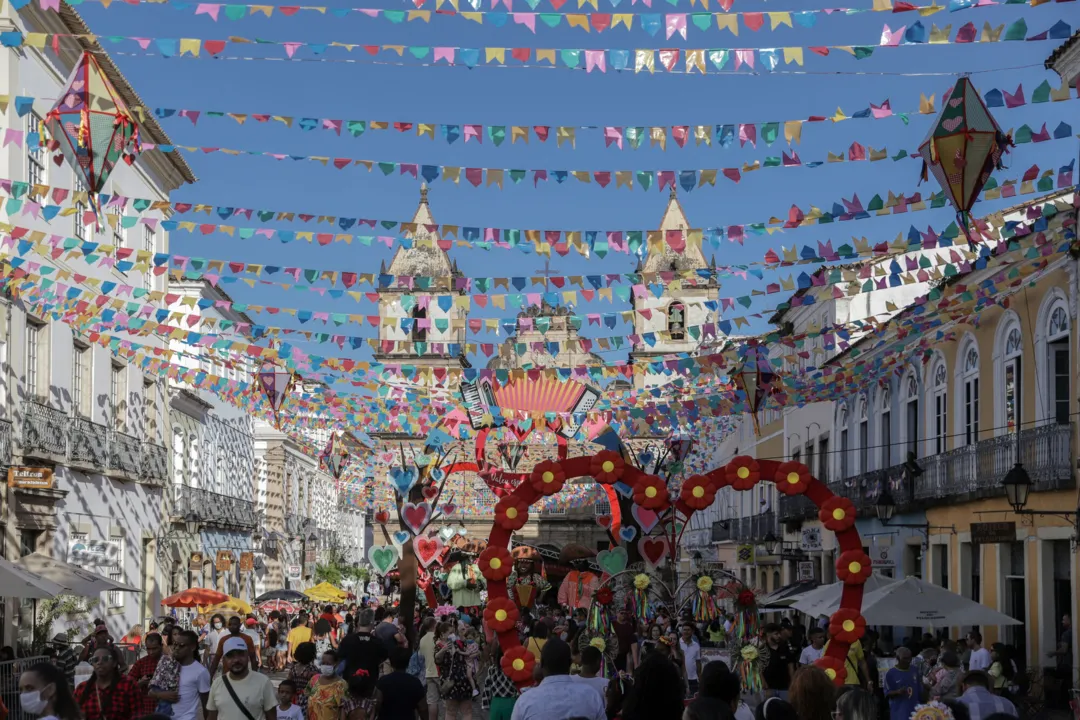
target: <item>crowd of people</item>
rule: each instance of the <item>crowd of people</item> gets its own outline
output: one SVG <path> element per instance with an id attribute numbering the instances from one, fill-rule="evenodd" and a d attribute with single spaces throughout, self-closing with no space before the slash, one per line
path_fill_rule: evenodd
<path id="1" fill-rule="evenodd" d="M 144 632 L 135 627 L 116 644 L 100 622 L 77 652 L 58 635 L 51 662 L 37 664 L 19 674 L 19 700 L 24 713 L 57 720 L 472 720 L 477 704 L 491 720 L 656 720 L 663 718 L 705 720 L 909 720 L 919 707 L 928 707 L 943 720 L 1002 720 L 1019 715 L 1012 701 L 1020 673 L 1006 645 L 984 646 L 979 632 L 969 633 L 964 644 L 926 637 L 895 649 L 895 665 L 878 678 L 877 637 L 872 631 L 850 647 L 844 686 L 839 688 L 814 664 L 830 647 L 826 631 L 790 623 L 764 625 L 754 642 L 766 650 L 761 691 L 749 692 L 743 675 L 702 648 L 723 647 L 732 633 L 732 617 L 721 615 L 709 623 L 696 622 L 687 612 L 676 618 L 661 606 L 647 623 L 621 608 L 608 631 L 610 646 L 588 630 L 584 611 L 549 606 L 522 610 L 518 629 L 521 645 L 537 660 L 532 685 L 520 688 L 503 672 L 501 647 L 484 625 L 480 608 L 422 610 L 407 621 L 384 608 L 352 605 L 337 612 L 332 605 L 301 610 L 293 617 L 274 611 L 263 617 L 194 617 L 187 628 L 170 618 Z M 123 651 L 136 642 L 145 654 L 129 663 Z"/>

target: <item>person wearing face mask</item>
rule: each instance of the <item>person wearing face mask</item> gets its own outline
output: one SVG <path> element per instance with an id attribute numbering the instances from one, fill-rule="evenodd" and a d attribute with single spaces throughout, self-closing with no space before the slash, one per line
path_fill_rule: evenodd
<path id="1" fill-rule="evenodd" d="M 19 674 L 19 703 L 24 715 L 35 716 L 44 720 L 82 720 L 79 706 L 72 694 L 66 677 L 62 669 L 50 663 L 38 663 Z"/>
<path id="2" fill-rule="evenodd" d="M 223 673 L 212 684 L 206 709 L 205 720 L 276 720 L 277 698 L 270 678 L 249 668 L 249 649 L 242 637 L 226 637 L 223 641 Z"/>
<path id="3" fill-rule="evenodd" d="M 221 639 L 227 632 L 225 629 L 225 620 L 223 615 L 219 614 L 214 614 L 211 618 L 208 626 L 210 630 L 203 636 L 204 644 L 203 650 L 205 661 L 209 662 L 214 658 Z"/>
<path id="4" fill-rule="evenodd" d="M 137 685 L 123 673 L 118 650 L 113 645 L 96 648 L 89 659 L 95 670 L 92 679 L 76 687 L 75 697 L 81 708 L 85 720 L 130 720 L 139 715 L 143 696 Z"/>
<path id="5" fill-rule="evenodd" d="M 318 668 L 320 672 L 310 682 L 308 689 L 309 695 L 307 713 L 307 720 L 339 720 L 340 710 L 347 697 L 348 685 L 344 680 L 336 675 L 335 669 L 338 662 L 337 652 L 333 650 L 326 650 L 321 656 Z"/>
<path id="6" fill-rule="evenodd" d="M 214 656 L 208 668 L 212 678 L 224 654 L 224 648 L 227 640 L 239 639 L 244 642 L 249 652 L 250 668 L 257 673 L 259 669 L 259 658 L 255 643 L 250 636 L 243 633 L 241 617 L 233 615 L 228 622 L 228 634 L 222 636 L 219 642 Z"/>

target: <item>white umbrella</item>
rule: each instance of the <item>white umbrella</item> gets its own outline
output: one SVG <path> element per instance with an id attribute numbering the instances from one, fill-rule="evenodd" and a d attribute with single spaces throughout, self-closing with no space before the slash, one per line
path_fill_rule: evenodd
<path id="1" fill-rule="evenodd" d="M 842 592 L 845 585 L 841 581 L 821 586 L 799 596 L 788 606 L 792 609 L 797 610 L 813 617 L 830 616 L 839 609 Z M 896 580 L 877 573 L 872 573 L 864 585 L 864 592 L 869 593 L 896 582 Z"/>
<path id="2" fill-rule="evenodd" d="M 1022 622 L 949 590 L 914 577 L 890 584 L 864 596 L 862 613 L 869 625 L 925 627 L 943 627 L 967 625 L 991 626 L 1018 625 Z"/>
<path id="3" fill-rule="evenodd" d="M 106 591 L 141 592 L 136 588 L 38 553 L 32 553 L 21 558 L 16 562 L 24 568 L 51 581 L 72 594 L 92 597 Z"/>
<path id="4" fill-rule="evenodd" d="M 17 598 L 36 599 L 50 598 L 65 593 L 65 588 L 6 559 L 0 557 L 0 585 L 3 589 L 4 595 Z"/>

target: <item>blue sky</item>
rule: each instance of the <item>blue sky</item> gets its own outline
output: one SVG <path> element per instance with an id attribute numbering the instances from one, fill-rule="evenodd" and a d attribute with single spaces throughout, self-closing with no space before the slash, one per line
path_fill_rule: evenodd
<path id="1" fill-rule="evenodd" d="M 325 55 L 356 58 L 358 63 L 199 60 L 113 55 L 149 106 L 335 118 L 516 125 L 682 125 L 777 121 L 855 111 L 890 98 L 894 111 L 916 111 L 921 93 L 941 95 L 961 72 L 972 72 L 976 88 L 1014 90 L 1022 81 L 1027 97 L 1044 78 L 1057 88 L 1058 77 L 1041 66 L 1055 42 L 905 47 L 881 50 L 861 62 L 843 53 L 824 58 L 807 53 L 802 73 L 695 75 L 591 73 L 558 69 L 374 66 L 361 51 Z M 78 8 L 98 34 L 219 39 L 232 35 L 290 41 L 548 48 L 772 47 L 790 45 L 877 44 L 884 24 L 894 29 L 919 19 L 915 13 L 820 17 L 815 28 L 729 32 L 689 29 L 689 39 L 652 37 L 639 28 L 585 34 L 581 30 L 479 26 L 451 16 L 398 25 L 353 14 L 344 19 L 304 12 L 296 16 L 217 21 L 169 6 L 112 4 L 108 9 L 89 1 Z M 302 132 L 279 125 L 204 118 L 194 128 L 186 118 L 161 121 L 176 143 L 445 165 L 605 170 L 737 167 L 787 148 L 782 139 L 771 148 L 668 147 L 668 151 L 605 149 L 599 132 L 579 133 L 577 149 L 555 148 L 555 142 L 491 146 L 371 131 L 357 139 L 324 131 Z M 335 170 L 315 163 L 213 154 L 186 155 L 200 182 L 175 193 L 174 200 L 371 218 L 409 219 L 417 205 L 419 181 L 356 169 Z M 463 180 L 459 186 L 436 180 L 429 197 L 436 222 L 499 227 L 588 229 L 657 227 L 667 200 L 667 192 L 605 188 L 577 183 L 474 188 Z M 876 193 L 915 191 L 920 162 L 908 160 L 761 170 L 680 196 L 694 227 L 756 222 L 785 215 L 790 205 L 827 207 L 857 192 L 865 203 Z M 173 232 L 172 253 L 255 262 L 374 273 L 391 252 L 384 247 L 315 246 Z M 759 261 L 768 249 L 831 239 L 838 246 L 854 235 L 889 241 L 912 224 L 941 229 L 953 219 L 951 207 L 921 213 L 799 229 L 722 247 L 715 253 L 720 264 Z M 918 115 L 906 126 L 898 119 L 806 125 L 797 152 L 805 162 L 843 151 L 854 141 L 877 148 L 914 151 L 933 121 Z M 1076 24 L 1076 4 L 1058 3 L 1037 7 L 1015 6 L 937 13 L 923 24 L 1003 24 L 1024 16 L 1031 35 L 1062 19 Z M 527 275 L 542 268 L 543 260 L 520 251 L 451 251 L 466 276 Z M 374 315 L 373 303 L 319 301 L 310 294 L 227 286 L 237 301 Z M 1017 147 L 1000 178 L 1018 177 L 1032 164 L 1055 169 L 1076 156 L 1076 139 Z M 1004 129 L 1076 119 L 1075 101 L 993 111 Z M 634 259 L 613 252 L 604 259 L 552 258 L 553 271 L 568 274 L 630 272 Z M 794 11 L 827 6 L 819 3 L 735 0 L 733 11 Z M 334 1 L 329 7 L 412 7 L 392 0 Z M 745 295 L 751 283 L 726 280 L 721 295 Z M 325 345 L 304 347 L 322 355 L 369 355 Z M 692 12 L 687 0 L 675 7 L 658 0 L 651 12 Z M 579 312 L 609 312 L 626 308 L 598 302 L 579 306 Z M 784 296 L 769 295 L 741 314 L 774 307 Z M 1017 201 L 1013 200 L 976 206 L 983 213 Z M 367 325 L 338 332 L 375 336 Z M 279 325 L 290 321 L 279 314 L 256 319 Z M 624 1 L 619 12 L 650 11 Z M 592 326 L 583 335 L 614 334 Z M 853 7 L 868 7 L 870 0 L 850 0 Z M 132 42 L 109 49 L 138 50 Z M 602 12 L 612 12 L 608 0 L 600 0 Z M 502 340 L 482 333 L 477 342 Z M 561 11 L 579 12 L 571 1 Z M 536 10 L 552 11 L 547 0 Z"/>

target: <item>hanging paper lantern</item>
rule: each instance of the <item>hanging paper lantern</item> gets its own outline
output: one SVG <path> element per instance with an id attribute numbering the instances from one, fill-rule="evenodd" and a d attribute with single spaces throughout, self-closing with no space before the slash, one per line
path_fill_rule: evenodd
<path id="1" fill-rule="evenodd" d="M 341 438 L 337 433 L 331 433 L 330 438 L 325 449 L 320 456 L 320 460 L 325 466 L 336 480 L 340 480 L 343 473 L 350 460 L 350 455 L 347 448 Z"/>
<path id="2" fill-rule="evenodd" d="M 279 429 L 280 420 L 279 412 L 288 396 L 292 391 L 295 380 L 294 374 L 286 370 L 281 369 L 274 364 L 263 364 L 256 374 L 256 383 L 263 393 L 273 413 L 275 427 Z"/>
<path id="3" fill-rule="evenodd" d="M 1013 143 L 1011 138 L 1003 133 L 969 79 L 962 76 L 943 102 L 942 109 L 932 130 L 920 146 L 920 153 L 923 159 L 922 180 L 927 179 L 929 168 L 956 209 L 958 219 L 970 244 L 976 241 L 971 232 L 970 211 L 982 189 L 995 169 L 1002 169 L 1001 157 Z"/>
<path id="4" fill-rule="evenodd" d="M 76 64 L 58 101 L 44 119 L 52 140 L 49 147 L 60 151 L 90 194 L 91 204 L 96 206 L 95 196 L 104 189 L 106 181 L 120 158 L 131 165 L 140 151 L 138 127 L 125 103 L 90 52 L 85 52 Z"/>

